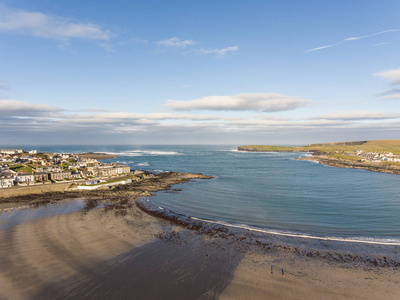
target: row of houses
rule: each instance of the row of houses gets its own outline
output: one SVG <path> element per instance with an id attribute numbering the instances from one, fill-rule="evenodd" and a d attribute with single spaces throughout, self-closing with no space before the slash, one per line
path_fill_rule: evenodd
<path id="1" fill-rule="evenodd" d="M 21 149 L 0 149 L 0 154 L 10 155 L 15 154 L 19 154 L 25 152 Z"/>
<path id="2" fill-rule="evenodd" d="M 99 177 L 107 177 L 124 174 L 130 173 L 130 167 L 126 165 L 106 165 L 104 166 L 99 166 L 89 167 L 88 166 L 87 171 L 92 173 L 92 176 Z"/>
<path id="3" fill-rule="evenodd" d="M 0 173 L 0 188 L 11 187 L 15 185 L 32 185 L 36 183 L 44 183 L 50 181 L 55 181 L 72 180 L 82 178 L 86 178 L 90 176 L 97 177 L 108 177 L 131 173 L 130 172 L 130 167 L 125 165 L 110 165 L 105 166 L 90 167 L 86 170 L 78 171 L 69 171 L 65 170 L 54 172 L 18 173 L 11 171 L 13 170 L 5 169 Z"/>

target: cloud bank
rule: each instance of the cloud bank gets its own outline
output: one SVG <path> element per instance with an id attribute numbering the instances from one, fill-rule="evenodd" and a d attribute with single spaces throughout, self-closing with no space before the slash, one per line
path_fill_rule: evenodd
<path id="1" fill-rule="evenodd" d="M 49 116 L 49 113 L 52 113 L 62 111 L 62 109 L 52 106 L 44 104 L 37 104 L 26 101 L 14 100 L 0 100 L 0 117 L 24 117 L 45 116 Z"/>
<path id="2" fill-rule="evenodd" d="M 338 111 L 340 112 L 329 113 L 331 114 L 322 115 L 314 118 L 312 119 L 334 120 L 374 120 L 395 119 L 400 118 L 400 113 L 386 113 L 370 111 Z"/>
<path id="3" fill-rule="evenodd" d="M 49 105 L 17 100 L 0 100 L 0 140 L 4 143 L 15 144 L 54 143 L 70 144 L 83 143 L 101 144 L 136 143 L 181 143 L 231 143 L 240 144 L 262 139 L 268 136 L 276 143 L 310 141 L 340 140 L 351 139 L 352 136 L 360 138 L 360 133 L 364 133 L 363 139 L 396 137 L 400 131 L 400 113 L 393 113 L 358 111 L 337 112 L 312 118 L 293 119 L 272 114 L 230 118 L 221 116 L 205 115 L 190 113 L 150 113 L 142 114 L 131 112 L 109 112 L 95 109 L 78 112 L 66 110 Z M 224 105 L 213 107 L 218 110 L 235 110 L 239 109 L 264 110 L 276 109 L 267 99 L 268 109 L 263 103 L 267 95 L 276 100 L 277 94 L 241 94 L 234 97 L 223 98 Z M 287 97 L 279 95 L 281 100 Z M 246 101 L 241 103 L 237 99 Z M 341 137 L 337 137 L 340 131 Z"/>
<path id="4" fill-rule="evenodd" d="M 298 97 L 293 97 L 272 93 L 246 93 L 242 94 L 239 94 L 235 96 L 212 96 L 186 101 L 167 100 L 166 106 L 174 109 L 183 111 L 202 110 L 229 111 L 253 111 L 274 112 L 291 110 L 309 105 L 313 103 L 313 101 Z"/>

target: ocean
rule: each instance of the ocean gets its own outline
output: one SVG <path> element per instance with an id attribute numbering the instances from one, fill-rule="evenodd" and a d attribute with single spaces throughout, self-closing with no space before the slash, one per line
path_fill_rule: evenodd
<path id="1" fill-rule="evenodd" d="M 230 226 L 279 234 L 382 243 L 400 243 L 400 176 L 369 171 L 328 167 L 320 164 L 294 159 L 307 154 L 303 153 L 262 153 L 238 152 L 235 146 L 181 146 L 145 146 L 23 146 L 25 150 L 36 149 L 40 151 L 59 152 L 102 152 L 119 155 L 119 157 L 105 161 L 126 163 L 134 170 L 147 170 L 157 172 L 170 171 L 202 173 L 216 177 L 210 180 L 197 180 L 177 187 L 183 190 L 176 193 L 158 192 L 156 196 L 149 199 L 154 204 L 180 214 Z"/>

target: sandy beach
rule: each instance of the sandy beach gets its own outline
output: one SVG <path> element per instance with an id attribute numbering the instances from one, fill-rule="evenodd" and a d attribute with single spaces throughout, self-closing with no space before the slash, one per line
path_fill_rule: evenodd
<path id="1" fill-rule="evenodd" d="M 0 230 L 0 299 L 218 299 L 398 299 L 400 292 L 400 276 L 398 258 L 398 247 L 384 248 L 392 257 L 372 253 L 376 248 L 366 245 L 356 245 L 346 249 L 346 255 L 339 245 L 328 246 L 323 242 L 318 246 L 327 250 L 315 250 L 315 241 L 309 244 L 299 243 L 298 247 L 284 245 L 288 242 L 279 238 L 265 237 L 261 239 L 243 232 L 230 232 L 222 229 L 193 227 L 149 214 L 137 206 L 137 198 L 122 197 L 104 205 L 104 200 L 84 200 L 84 206 L 79 211 L 40 218 Z M 353 259 L 336 259 L 342 255 Z M 367 257 L 376 257 L 377 263 L 372 261 Z"/>

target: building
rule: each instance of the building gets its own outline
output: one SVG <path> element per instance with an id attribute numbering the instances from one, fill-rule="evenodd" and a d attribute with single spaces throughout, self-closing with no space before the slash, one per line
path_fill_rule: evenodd
<path id="1" fill-rule="evenodd" d="M 130 167 L 126 165 L 116 165 L 112 168 L 114 169 L 114 174 L 116 175 L 130 173 Z"/>
<path id="2" fill-rule="evenodd" d="M 108 177 L 123 174 L 129 173 L 130 171 L 130 167 L 125 165 L 112 165 L 114 166 L 106 165 L 108 166 L 103 166 L 89 167 L 86 169 L 90 172 L 92 172 L 92 175 L 96 177 Z"/>
<path id="3" fill-rule="evenodd" d="M 71 174 L 71 178 L 74 179 L 81 178 L 82 176 L 80 172 L 76 171 L 72 171 Z"/>
<path id="4" fill-rule="evenodd" d="M 49 177 L 49 174 L 44 172 L 40 172 L 32 174 L 34 175 L 35 181 L 39 182 L 43 182 L 48 181 Z"/>
<path id="5" fill-rule="evenodd" d="M 23 150 L 21 149 L 0 149 L 0 153 L 3 154 L 18 154 L 23 153 Z"/>
<path id="6" fill-rule="evenodd" d="M 0 188 L 4 188 L 11 187 L 14 185 L 15 175 L 11 173 L 2 173 L 0 176 Z"/>
<path id="7" fill-rule="evenodd" d="M 63 171 L 61 172 L 54 172 L 50 173 L 50 178 L 53 180 L 58 180 L 71 179 L 71 172 L 69 171 Z"/>
<path id="8" fill-rule="evenodd" d="M 19 184 L 26 184 L 31 185 L 29 184 L 34 184 L 34 179 L 35 181 L 34 175 L 29 173 L 17 173 L 16 178 L 15 176 L 15 181 Z"/>

